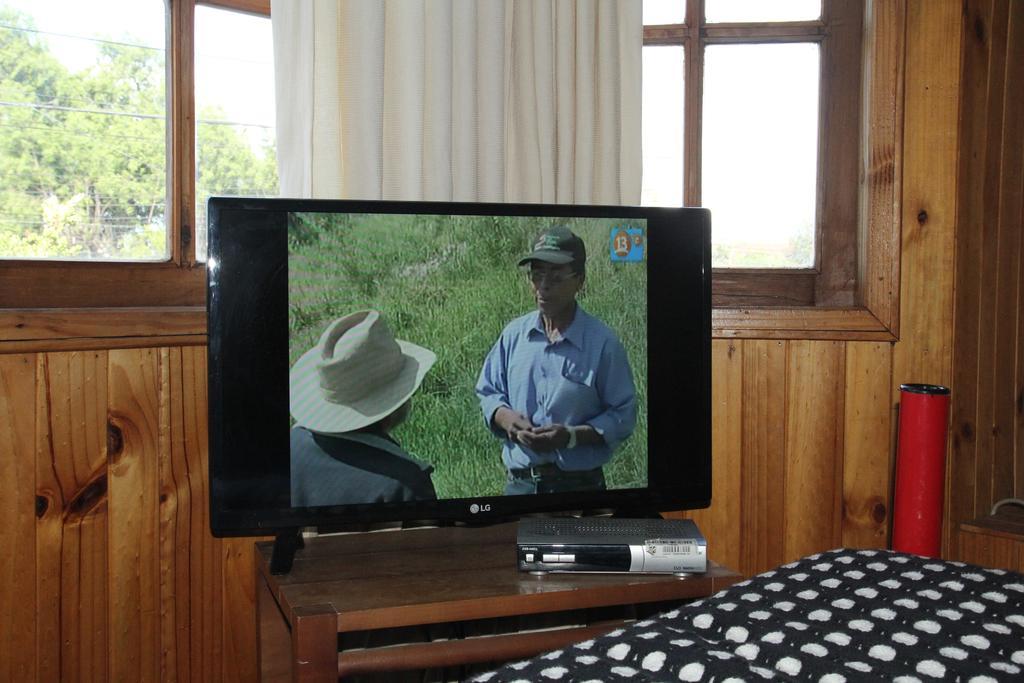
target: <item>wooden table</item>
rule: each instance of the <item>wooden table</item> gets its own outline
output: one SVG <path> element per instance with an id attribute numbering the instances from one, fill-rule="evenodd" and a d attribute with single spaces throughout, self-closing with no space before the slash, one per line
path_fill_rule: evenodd
<path id="1" fill-rule="evenodd" d="M 515 523 L 481 528 L 456 527 L 412 529 L 311 538 L 297 554 L 290 574 L 275 576 L 269 572 L 272 543 L 256 543 L 260 664 L 263 681 L 336 681 L 339 677 L 378 671 L 419 669 L 521 658 L 583 640 L 621 625 L 616 621 L 548 630 L 512 633 L 339 652 L 339 634 L 527 615 L 540 615 L 614 606 L 676 602 L 707 596 L 738 581 L 742 577 L 713 563 L 706 574 L 686 577 L 630 574 L 533 574 L 517 571 L 515 556 Z"/>

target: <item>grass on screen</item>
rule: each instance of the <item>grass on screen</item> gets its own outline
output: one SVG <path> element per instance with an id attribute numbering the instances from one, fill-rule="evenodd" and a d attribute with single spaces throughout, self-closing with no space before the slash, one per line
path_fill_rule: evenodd
<path id="1" fill-rule="evenodd" d="M 485 428 L 474 389 L 483 360 L 507 322 L 535 308 L 526 275 L 516 264 L 543 228 L 557 222 L 567 224 L 585 240 L 588 256 L 586 285 L 578 300 L 585 309 L 615 329 L 626 348 L 637 388 L 638 424 L 633 436 L 618 450 L 605 470 L 609 488 L 646 486 L 647 386 L 646 319 L 646 271 L 637 263 L 612 263 L 609 256 L 609 234 L 620 221 L 482 216 L 360 215 L 300 214 L 289 218 L 289 295 L 290 365 L 316 342 L 330 321 L 355 311 L 371 308 L 381 311 L 397 337 L 432 349 L 438 358 L 413 400 L 411 418 L 392 434 L 409 453 L 434 465 L 434 482 L 439 498 L 460 498 L 502 494 L 506 476 L 500 457 L 501 442 Z"/>

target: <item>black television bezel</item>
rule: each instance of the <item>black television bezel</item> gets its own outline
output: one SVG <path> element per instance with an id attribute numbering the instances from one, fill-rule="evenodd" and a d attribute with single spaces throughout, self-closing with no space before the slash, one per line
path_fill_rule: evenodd
<path id="1" fill-rule="evenodd" d="M 208 203 L 207 312 L 210 528 L 215 537 L 264 535 L 302 527 L 338 528 L 381 523 L 491 523 L 537 514 L 564 514 L 583 511 L 620 512 L 633 515 L 708 507 L 711 500 L 711 215 L 706 209 L 591 205 L 433 202 L 212 197 Z M 276 502 L 271 494 L 261 506 L 241 508 L 229 504 L 231 485 L 260 486 L 259 476 L 247 483 L 239 476 L 226 477 L 225 412 L 226 366 L 239 361 L 224 350 L 238 350 L 237 330 L 226 329 L 230 305 L 223 300 L 225 257 L 259 265 L 262 251 L 282 256 L 287 268 L 287 214 L 293 212 L 422 214 L 492 216 L 598 217 L 647 220 L 648 244 L 654 238 L 654 248 L 648 250 L 648 355 L 659 360 L 649 364 L 650 404 L 654 406 L 654 387 L 658 383 L 660 399 L 678 409 L 677 420 L 654 423 L 652 409 L 648 442 L 648 487 L 584 493 L 513 496 L 487 496 L 408 503 L 296 508 Z M 287 377 L 287 270 L 282 293 L 279 270 L 263 301 L 271 301 L 284 335 L 284 349 L 277 348 Z M 264 230 L 266 234 L 249 234 L 251 245 L 240 244 L 242 234 L 226 236 L 222 233 L 232 212 L 244 212 L 253 231 Z M 672 387 L 671 381 L 682 362 L 688 366 L 691 381 L 684 387 Z M 255 352 L 275 358 L 273 350 L 264 347 L 282 344 L 279 337 L 258 347 Z M 675 466 L 671 460 L 684 448 L 687 462 Z M 690 297 L 680 295 L 679 286 L 692 287 Z M 685 256 L 685 268 L 667 257 Z M 287 395 L 286 380 L 280 390 Z"/>

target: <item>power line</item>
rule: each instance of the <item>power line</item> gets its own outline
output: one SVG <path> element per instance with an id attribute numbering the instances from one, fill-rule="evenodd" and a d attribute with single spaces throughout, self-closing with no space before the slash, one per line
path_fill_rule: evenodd
<path id="1" fill-rule="evenodd" d="M 159 52 L 165 52 L 165 47 L 156 47 L 135 43 L 69 34 L 4 24 L 0 24 L 0 29 L 4 29 L 16 32 L 27 33 L 33 33 L 41 35 L 46 35 L 77 40 L 127 47 L 139 48 Z"/>
<path id="2" fill-rule="evenodd" d="M 89 109 L 70 107 L 60 105 L 46 104 L 34 102 L 22 102 L 0 101 L 1 106 L 61 111 L 77 113 L 112 116 L 119 116 L 143 119 L 149 119 L 166 120 L 166 114 L 147 114 L 139 112 L 129 112 L 113 110 L 97 109 Z"/>
<path id="3" fill-rule="evenodd" d="M 132 219 L 111 219 L 98 223 L 93 222 L 85 223 L 75 223 L 76 227 L 89 227 L 93 228 L 110 227 L 122 229 L 131 227 L 151 225 L 151 224 L 136 218 Z M 0 217 L 0 224 L 17 225 L 40 226 L 45 225 L 45 221 L 41 220 L 32 220 L 10 219 Z"/>
<path id="4" fill-rule="evenodd" d="M 44 197 L 57 196 L 52 190 L 24 190 L 15 192 L 21 196 Z M 104 200 L 104 205 L 110 206 L 115 204 L 107 204 L 105 200 L 112 199 L 124 200 L 124 197 L 120 195 L 104 194 L 87 194 L 88 199 L 97 199 Z M 163 205 L 159 203 L 151 204 L 138 204 L 127 201 L 122 201 L 122 203 L 117 205 L 145 206 L 147 207 Z"/>
<path id="5" fill-rule="evenodd" d="M 131 47 L 149 50 L 157 52 L 166 52 L 166 48 L 123 41 L 117 41 L 108 39 L 56 32 L 4 24 L 0 24 L 0 28 L 16 32 L 27 33 L 32 33 L 76 40 L 127 47 Z M 271 67 L 272 62 L 264 60 L 246 58 L 228 55 L 205 52 L 200 50 L 196 53 L 196 57 L 202 57 L 214 61 L 226 61 L 252 64 Z"/>
<path id="6" fill-rule="evenodd" d="M 97 138 L 96 132 L 77 130 L 66 127 L 54 126 L 50 127 L 0 123 L 0 128 L 8 128 L 16 130 L 34 130 L 49 133 L 55 135 L 67 135 L 77 137 Z M 107 132 L 103 132 L 102 140 L 137 141 L 162 144 L 164 141 L 164 137 L 162 133 L 154 136 L 143 136 L 117 135 Z M 127 154 L 122 154 L 123 157 L 129 158 Z"/>
<path id="7" fill-rule="evenodd" d="M 14 101 L 25 102 L 36 102 L 42 104 L 49 104 L 70 103 L 84 103 L 92 108 L 100 108 L 105 110 L 113 108 L 115 101 L 111 100 L 106 101 L 81 97 L 75 97 L 67 93 L 62 93 L 58 96 L 47 100 L 38 99 L 32 100 L 19 98 L 19 92 L 13 88 L 7 91 L 2 87 L 0 87 L 0 98 Z M 160 108 L 164 110 L 163 100 L 159 100 Z"/>
<path id="8" fill-rule="evenodd" d="M 0 128 L 9 128 L 17 130 L 34 130 L 46 132 L 53 134 L 58 134 L 70 135 L 76 137 L 80 137 L 97 138 L 96 132 L 81 131 L 55 126 L 50 127 L 44 126 L 30 126 L 14 124 L 8 124 L 0 123 Z M 141 136 L 115 135 L 107 133 L 102 136 L 102 140 L 121 140 L 151 142 L 164 142 L 164 136 Z"/>
<path id="9" fill-rule="evenodd" d="M 132 112 L 102 109 L 90 109 L 34 102 L 16 102 L 0 100 L 0 107 L 6 106 L 11 107 L 61 111 L 86 114 L 127 117 L 141 119 L 151 119 L 167 121 L 167 114 L 147 114 L 139 112 Z M 198 118 L 195 122 L 210 125 L 223 125 L 270 130 L 276 127 L 270 125 L 220 119 L 210 119 Z"/>
<path id="10" fill-rule="evenodd" d="M 101 205 L 105 212 L 114 209 L 128 209 L 133 212 L 150 212 L 154 210 L 160 210 L 166 206 L 166 202 L 162 202 L 149 204 L 133 204 L 124 202 L 114 203 L 101 202 Z M 92 202 L 79 204 L 78 209 L 84 211 L 92 207 Z M 111 216 L 110 220 L 124 220 L 130 216 Z M 41 205 L 44 200 L 36 200 Z M 93 197 L 88 197 L 88 199 L 93 199 Z"/>

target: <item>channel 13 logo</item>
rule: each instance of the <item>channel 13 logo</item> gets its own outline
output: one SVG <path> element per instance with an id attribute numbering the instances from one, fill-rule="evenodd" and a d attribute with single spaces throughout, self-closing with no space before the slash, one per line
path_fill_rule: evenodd
<path id="1" fill-rule="evenodd" d="M 644 229 L 640 227 L 616 226 L 611 229 L 610 238 L 610 258 L 612 262 L 643 262 L 645 247 Z"/>

